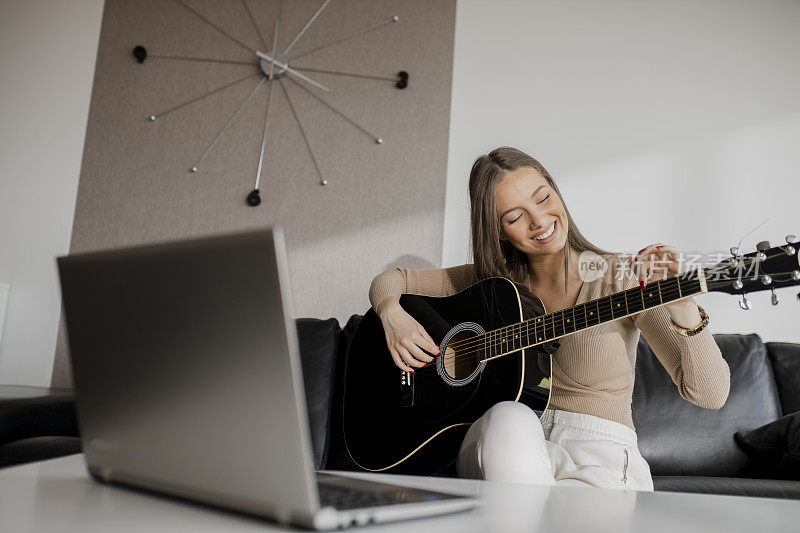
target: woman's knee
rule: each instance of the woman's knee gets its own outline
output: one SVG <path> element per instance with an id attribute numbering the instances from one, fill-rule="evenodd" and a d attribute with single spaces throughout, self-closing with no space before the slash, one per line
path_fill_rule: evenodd
<path id="1" fill-rule="evenodd" d="M 542 428 L 538 417 L 534 411 L 524 404 L 517 402 L 507 401 L 497 403 L 493 406 L 483 415 L 487 426 L 495 426 L 506 427 L 511 430 L 518 431 L 522 429 L 527 429 L 538 433 L 542 433 Z"/>
<path id="2" fill-rule="evenodd" d="M 474 446 L 468 453 L 476 454 L 477 463 L 485 479 L 502 481 L 548 483 L 553 483 L 551 466 L 540 421 L 535 412 L 525 405 L 515 402 L 501 402 L 489 409 L 480 420 L 479 435 L 472 435 Z"/>

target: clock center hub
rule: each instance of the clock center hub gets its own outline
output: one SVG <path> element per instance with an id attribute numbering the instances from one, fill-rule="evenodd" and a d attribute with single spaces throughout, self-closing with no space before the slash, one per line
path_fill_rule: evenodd
<path id="1" fill-rule="evenodd" d="M 268 79 L 274 80 L 279 79 L 286 75 L 286 69 L 288 65 L 288 58 L 278 51 L 272 51 L 266 53 L 275 60 L 274 67 L 272 62 L 264 58 L 260 59 L 259 66 L 262 72 L 266 75 Z M 269 75 L 272 69 L 272 76 Z"/>

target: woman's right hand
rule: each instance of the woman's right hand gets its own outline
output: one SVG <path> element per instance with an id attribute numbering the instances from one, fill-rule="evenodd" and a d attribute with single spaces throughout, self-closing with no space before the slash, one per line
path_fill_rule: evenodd
<path id="1" fill-rule="evenodd" d="M 415 368 L 421 368 L 434 360 L 434 356 L 439 355 L 439 348 L 420 324 L 400 306 L 399 301 L 393 297 L 387 297 L 378 304 L 376 311 L 383 325 L 388 348 L 396 366 L 402 370 L 413 373 Z"/>

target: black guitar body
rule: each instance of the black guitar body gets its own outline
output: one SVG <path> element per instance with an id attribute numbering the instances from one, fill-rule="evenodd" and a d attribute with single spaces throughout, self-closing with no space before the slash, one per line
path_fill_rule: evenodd
<path id="1" fill-rule="evenodd" d="M 468 426 L 498 402 L 519 399 L 527 375 L 530 387 L 538 384 L 542 378 L 550 378 L 549 353 L 541 348 L 533 358 L 531 348 L 491 359 L 496 354 L 479 342 L 469 341 L 476 336 L 542 314 L 545 308 L 536 297 L 503 278 L 491 278 L 476 284 L 453 296 L 441 298 L 403 295 L 400 300 L 402 307 L 418 321 L 441 348 L 442 354 L 434 363 L 411 374 L 401 371 L 394 363 L 388 350 L 381 322 L 371 309 L 366 313 L 355 331 L 347 357 L 344 377 L 343 428 L 348 452 L 357 465 L 366 470 L 425 475 L 431 475 L 451 469 Z M 544 409 L 550 396 L 547 389 L 537 388 L 535 393 L 526 392 L 529 406 L 532 398 L 536 409 Z"/>

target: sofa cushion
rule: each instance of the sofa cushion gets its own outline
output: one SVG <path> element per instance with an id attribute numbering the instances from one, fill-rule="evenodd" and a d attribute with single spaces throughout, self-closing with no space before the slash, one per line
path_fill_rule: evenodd
<path id="1" fill-rule="evenodd" d="M 300 353 L 312 441 L 315 468 L 320 469 L 326 464 L 328 452 L 330 410 L 336 360 L 338 355 L 339 325 L 337 320 L 333 318 L 325 320 L 306 318 L 296 320 L 298 333 Z"/>
<path id="2" fill-rule="evenodd" d="M 724 406 L 718 410 L 703 409 L 683 399 L 679 394 L 677 388 L 644 339 L 640 338 L 638 349 L 633 405 L 633 420 L 638 433 L 640 451 L 649 464 L 653 475 L 724 476 L 748 475 L 749 458 L 734 442 L 734 433 L 753 429 L 775 420 L 781 415 L 777 389 L 765 347 L 757 335 L 718 334 L 714 337 L 731 370 L 731 386 L 729 396 Z"/>
<path id="3" fill-rule="evenodd" d="M 654 476 L 653 479 L 655 491 L 681 492 L 758 497 L 780 498 L 787 499 L 800 499 L 800 481 L 719 477 L 683 476 Z"/>
<path id="4" fill-rule="evenodd" d="M 776 381 L 783 415 L 800 411 L 800 344 L 783 342 L 769 342 L 765 344 L 772 363 L 774 376 Z"/>
<path id="5" fill-rule="evenodd" d="M 736 432 L 735 437 L 736 441 L 743 449 L 758 468 L 760 477 L 800 480 L 800 411 L 785 416 L 773 422 L 747 432 Z"/>

